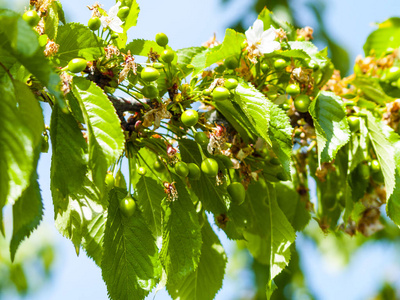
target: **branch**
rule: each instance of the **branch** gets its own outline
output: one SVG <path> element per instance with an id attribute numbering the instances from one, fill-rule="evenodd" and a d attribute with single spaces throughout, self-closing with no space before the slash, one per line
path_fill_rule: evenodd
<path id="1" fill-rule="evenodd" d="M 131 112 L 139 112 L 144 108 L 143 104 L 150 105 L 151 105 L 151 99 L 145 99 L 141 102 L 138 101 L 132 98 L 133 99 L 128 99 L 112 95 L 108 95 L 108 97 L 112 103 L 116 110 L 117 114 L 121 120 L 121 124 L 124 128 L 127 123 L 124 116 L 124 112 L 128 111 Z"/>

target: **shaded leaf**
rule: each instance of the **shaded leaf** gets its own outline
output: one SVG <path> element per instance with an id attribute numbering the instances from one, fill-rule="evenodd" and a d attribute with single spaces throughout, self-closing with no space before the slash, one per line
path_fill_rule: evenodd
<path id="1" fill-rule="evenodd" d="M 216 234 L 215 234 L 207 220 L 201 230 L 203 243 L 201 249 L 201 254 L 199 264 L 196 270 L 190 274 L 183 280 L 174 284 L 167 283 L 167 288 L 170 294 L 174 299 L 189 300 L 212 300 L 218 291 L 222 286 L 225 270 L 227 260 L 225 252 Z"/>
<path id="2" fill-rule="evenodd" d="M 178 195 L 177 199 L 170 201 L 168 200 L 163 202 L 163 242 L 160 254 L 160 259 L 168 277 L 168 283 L 175 285 L 179 282 L 184 279 L 197 268 L 199 261 L 202 242 L 201 237 L 201 233 L 197 215 L 190 196 L 185 185 L 180 178 L 174 175 L 173 178 Z"/>
<path id="3" fill-rule="evenodd" d="M 119 201 L 123 199 L 126 195 L 126 189 L 115 188 L 110 193 L 110 205 L 108 211 L 108 216 L 104 238 L 104 252 L 101 265 L 103 278 L 107 286 L 108 293 L 111 299 L 117 300 L 122 299 L 126 300 L 133 299 L 144 299 L 155 286 L 159 280 L 161 273 L 161 266 L 159 262 L 157 248 L 152 233 L 148 228 L 139 209 L 136 210 L 134 216 L 128 218 L 121 214 L 119 207 Z"/>

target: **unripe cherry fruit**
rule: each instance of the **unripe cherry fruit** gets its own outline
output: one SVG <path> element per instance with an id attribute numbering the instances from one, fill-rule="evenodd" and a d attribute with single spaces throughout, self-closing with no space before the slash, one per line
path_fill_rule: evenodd
<path id="1" fill-rule="evenodd" d="M 189 173 L 189 168 L 187 164 L 184 162 L 180 161 L 176 163 L 174 169 L 175 167 L 175 170 L 176 174 L 182 177 L 187 177 Z"/>
<path id="2" fill-rule="evenodd" d="M 101 25 L 101 21 L 99 17 L 94 17 L 90 18 L 88 22 L 88 26 L 90 30 L 94 31 L 99 29 Z"/>
<path id="3" fill-rule="evenodd" d="M 181 120 L 184 125 L 188 127 L 194 126 L 198 122 L 199 118 L 198 112 L 192 109 L 187 109 L 189 110 L 184 111 L 181 116 Z"/>
<path id="4" fill-rule="evenodd" d="M 141 72 L 141 77 L 144 81 L 151 82 L 156 80 L 159 78 L 160 74 L 158 70 L 152 67 L 145 67 Z"/>
<path id="5" fill-rule="evenodd" d="M 87 63 L 87 62 L 85 59 L 81 58 L 73 58 L 68 64 L 68 70 L 72 72 L 73 73 L 77 73 L 81 72 L 86 69 Z"/>
<path id="6" fill-rule="evenodd" d="M 162 61 L 167 62 L 165 63 L 170 63 L 174 60 L 175 54 L 175 52 L 174 51 L 170 49 L 167 49 L 162 52 L 161 57 Z"/>
<path id="7" fill-rule="evenodd" d="M 231 197 L 232 201 L 237 204 L 240 205 L 244 202 L 245 198 L 245 189 L 243 185 L 241 183 L 237 182 L 232 182 L 227 188 L 228 193 Z"/>
<path id="8" fill-rule="evenodd" d="M 232 90 L 232 89 L 236 89 L 236 88 L 238 85 L 238 81 L 236 79 L 232 78 L 227 78 L 229 79 L 225 79 L 224 85 L 227 89 Z"/>
<path id="9" fill-rule="evenodd" d="M 188 164 L 189 172 L 188 177 L 194 180 L 196 180 L 200 179 L 201 173 L 200 168 L 194 163 L 190 163 Z"/>
<path id="10" fill-rule="evenodd" d="M 214 101 L 222 101 L 228 99 L 230 95 L 230 93 L 228 89 L 224 87 L 218 86 L 213 90 L 212 95 Z"/>
<path id="11" fill-rule="evenodd" d="M 130 218 L 135 213 L 136 209 L 136 203 L 132 197 L 131 196 L 127 196 L 119 202 L 119 207 L 122 213 L 125 217 Z"/>
<path id="12" fill-rule="evenodd" d="M 211 158 L 207 158 L 203 160 L 201 164 L 201 169 L 204 174 L 210 177 L 215 177 L 218 173 L 218 165 L 217 161 Z"/>
<path id="13" fill-rule="evenodd" d="M 168 39 L 167 35 L 161 32 L 159 33 L 157 33 L 155 39 L 156 42 L 159 46 L 164 47 L 168 44 L 169 39 Z"/>
<path id="14" fill-rule="evenodd" d="M 28 24 L 28 25 L 32 27 L 37 25 L 40 19 L 40 18 L 36 11 L 34 10 L 29 10 L 25 12 L 22 17 Z"/>

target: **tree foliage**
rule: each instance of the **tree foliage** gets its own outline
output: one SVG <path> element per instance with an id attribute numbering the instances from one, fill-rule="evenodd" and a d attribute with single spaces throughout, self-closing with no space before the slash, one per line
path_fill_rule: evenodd
<path id="1" fill-rule="evenodd" d="M 227 237 L 246 247 L 255 260 L 254 268 L 263 272 L 265 297 L 270 298 L 276 288 L 276 277 L 288 266 L 295 271 L 299 263 L 289 264 L 297 232 L 303 231 L 311 218 L 316 219 L 322 231 L 370 236 L 382 228 L 380 207 L 386 203 L 387 215 L 399 226 L 400 196 L 399 98 L 400 93 L 399 24 L 396 19 L 388 20 L 369 36 L 364 47 L 366 58 L 357 60 L 352 77 L 341 78 L 327 54 L 327 49 L 319 50 L 312 42 L 311 30 L 295 30 L 292 25 L 279 21 L 266 7 L 245 35 L 228 28 L 222 44 L 213 39 L 203 46 L 174 50 L 157 37 L 155 41 L 136 39 L 128 43 L 126 31 L 137 23 L 140 8 L 135 0 L 125 0 L 118 3 L 107 12 L 97 5 L 91 6 L 92 18 L 100 18 L 102 27 L 93 31 L 83 24 L 65 22 L 61 4 L 57 1 L 29 7 L 39 13 L 40 22 L 32 28 L 18 13 L 0 9 L 0 88 L 2 96 L 0 103 L 0 209 L 12 204 L 14 220 L 10 251 L 13 260 L 20 243 L 33 232 L 42 219 L 43 208 L 36 170 L 40 152 L 47 152 L 50 135 L 52 148 L 51 185 L 56 227 L 62 235 L 71 240 L 77 252 L 82 248 L 101 269 L 110 299 L 142 299 L 158 285 L 165 286 L 173 299 L 213 299 L 222 285 L 227 258 L 214 229 L 222 230 Z M 49 105 L 52 109 L 50 126 L 45 126 L 40 105 Z M 188 108 L 199 111 L 182 122 L 180 117 Z M 120 6 L 128 7 L 128 15 L 122 16 L 119 12 Z M 121 172 L 121 164 L 127 164 L 128 173 Z M 316 190 L 310 190 L 310 180 L 315 182 Z M 3 217 L 0 213 L 1 228 L 4 235 Z M 310 201 L 315 193 L 317 202 Z M 208 216 L 215 218 L 211 225 Z"/>

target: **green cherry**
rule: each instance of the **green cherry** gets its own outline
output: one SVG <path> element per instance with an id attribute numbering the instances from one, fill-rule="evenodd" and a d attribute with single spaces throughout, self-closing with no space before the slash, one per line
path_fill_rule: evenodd
<path id="1" fill-rule="evenodd" d="M 132 197 L 130 196 L 128 196 L 126 197 L 120 201 L 119 206 L 120 209 L 122 213 L 125 217 L 130 218 L 135 213 L 136 209 L 136 203 Z"/>
<path id="2" fill-rule="evenodd" d="M 141 72 L 141 77 L 144 81 L 151 82 L 156 80 L 159 78 L 160 74 L 158 70 L 152 67 L 145 67 Z"/>
<path id="3" fill-rule="evenodd" d="M 294 101 L 294 105 L 297 111 L 304 113 L 308 111 L 308 108 L 310 104 L 310 99 L 307 95 L 301 94 L 296 97 Z"/>
<path id="4" fill-rule="evenodd" d="M 99 29 L 101 25 L 101 21 L 99 17 L 94 17 L 90 18 L 88 22 L 88 26 L 90 30 L 95 31 Z"/>
<path id="5" fill-rule="evenodd" d="M 128 17 L 130 9 L 128 6 L 124 6 L 120 7 L 118 11 L 117 16 L 122 20 Z"/>
<path id="6" fill-rule="evenodd" d="M 228 90 L 232 90 L 237 88 L 236 87 L 238 86 L 238 81 L 235 79 L 233 78 L 229 78 L 225 80 L 224 85 Z"/>
<path id="7" fill-rule="evenodd" d="M 239 67 L 239 62 L 237 58 L 233 56 L 226 58 L 224 62 L 225 67 L 228 69 L 234 70 L 235 69 Z"/>
<path id="8" fill-rule="evenodd" d="M 34 10 L 29 10 L 25 12 L 22 17 L 28 24 L 29 26 L 33 27 L 37 25 L 40 19 L 40 18 L 36 11 Z"/>
<path id="9" fill-rule="evenodd" d="M 214 101 L 222 101 L 228 99 L 230 95 L 230 93 L 228 89 L 224 87 L 219 87 L 221 86 L 217 87 L 213 90 L 212 95 Z"/>
<path id="10" fill-rule="evenodd" d="M 184 111 L 181 116 L 181 120 L 184 125 L 188 127 L 194 126 L 198 122 L 199 118 L 198 112 L 194 110 L 190 109 Z"/>
<path id="11" fill-rule="evenodd" d="M 207 158 L 203 160 L 201 164 L 201 169 L 204 174 L 210 177 L 215 177 L 218 173 L 218 165 L 217 161 L 211 158 Z"/>
<path id="12" fill-rule="evenodd" d="M 300 92 L 300 87 L 296 84 L 289 84 L 286 88 L 286 93 L 290 95 L 291 96 L 295 96 L 299 94 Z"/>
<path id="13" fill-rule="evenodd" d="M 352 132 L 357 132 L 360 128 L 360 118 L 356 116 L 351 116 L 347 117 L 347 122 L 348 120 L 349 127 Z"/>
<path id="14" fill-rule="evenodd" d="M 280 70 L 284 68 L 288 65 L 288 62 L 283 59 L 277 59 L 274 63 L 274 65 L 275 69 Z"/>
<path id="15" fill-rule="evenodd" d="M 70 61 L 69 60 L 68 66 L 68 70 L 72 72 L 73 73 L 77 73 L 81 72 L 86 69 L 87 63 L 87 62 L 85 59 L 81 58 L 75 58 Z"/>
<path id="16" fill-rule="evenodd" d="M 155 86 L 151 85 L 150 85 L 143 87 L 142 92 L 143 96 L 150 99 L 155 98 L 158 96 L 158 90 Z"/>
<path id="17" fill-rule="evenodd" d="M 187 177 L 189 173 L 189 169 L 188 165 L 184 162 L 180 161 L 175 164 L 175 170 L 176 174 L 182 177 Z"/>
<path id="18" fill-rule="evenodd" d="M 170 63 L 174 60 L 175 54 L 175 52 L 174 51 L 170 49 L 167 49 L 163 51 L 161 55 L 161 59 L 166 63 Z"/>
<path id="19" fill-rule="evenodd" d="M 237 182 L 232 182 L 227 188 L 228 193 L 231 197 L 232 201 L 237 204 L 240 205 L 244 202 L 245 198 L 245 189 L 243 185 L 241 183 Z"/>
<path id="20" fill-rule="evenodd" d="M 188 177 L 191 179 L 196 180 L 200 179 L 201 173 L 200 168 L 194 163 L 190 163 L 188 164 L 189 172 Z"/>
<path id="21" fill-rule="evenodd" d="M 144 167 L 139 167 L 138 166 L 137 171 L 138 174 L 143 176 L 144 175 L 147 173 L 147 169 Z"/>
<path id="22" fill-rule="evenodd" d="M 161 32 L 159 33 L 157 33 L 155 39 L 156 42 L 159 46 L 164 47 L 168 44 L 169 39 L 168 39 L 167 35 Z"/>
<path id="23" fill-rule="evenodd" d="M 195 141 L 202 146 L 208 145 L 209 141 L 209 139 L 206 133 L 204 132 L 197 132 L 194 137 Z"/>

